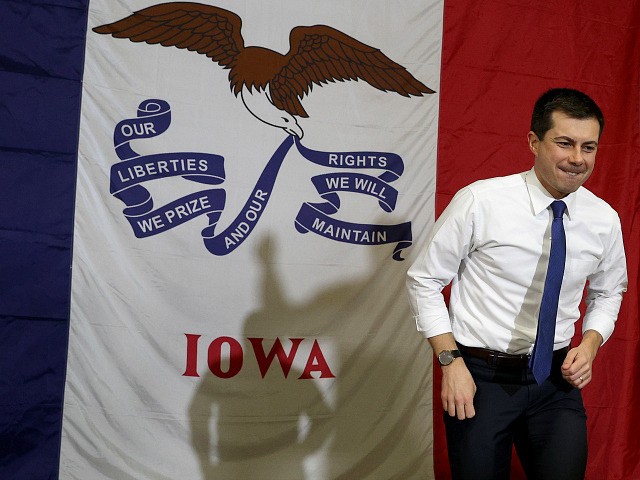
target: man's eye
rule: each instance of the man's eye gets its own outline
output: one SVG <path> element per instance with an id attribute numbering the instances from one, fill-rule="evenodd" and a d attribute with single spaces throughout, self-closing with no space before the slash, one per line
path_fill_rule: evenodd
<path id="1" fill-rule="evenodd" d="M 595 151 L 597 149 L 593 146 L 584 146 L 582 149 L 583 151 L 587 153 L 591 153 Z"/>
<path id="2" fill-rule="evenodd" d="M 571 144 L 569 142 L 559 141 L 555 143 L 562 148 L 566 148 L 571 147 Z"/>

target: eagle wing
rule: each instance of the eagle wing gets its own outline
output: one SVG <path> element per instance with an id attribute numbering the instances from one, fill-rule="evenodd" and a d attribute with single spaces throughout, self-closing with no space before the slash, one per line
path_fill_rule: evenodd
<path id="1" fill-rule="evenodd" d="M 116 38 L 127 38 L 134 42 L 145 42 L 149 44 L 159 44 L 194 51 L 205 55 L 225 68 L 230 68 L 236 57 L 244 48 L 244 41 L 241 35 L 241 18 L 232 12 L 216 7 L 190 2 L 174 2 L 172 3 L 160 4 L 140 10 L 127 17 L 113 23 L 95 27 L 92 31 L 102 34 L 110 34 Z"/>
<path id="2" fill-rule="evenodd" d="M 362 79 L 374 87 L 385 92 L 392 91 L 404 96 L 419 95 L 435 93 L 414 77 L 402 66 L 391 60 L 378 49 L 369 46 L 329 26 L 318 25 L 294 27 L 290 34 L 290 50 L 286 56 L 284 65 L 269 84 L 271 99 L 275 106 L 288 112 L 293 115 L 304 117 L 308 116 L 299 100 L 311 91 L 313 84 L 320 85 L 335 81 L 355 80 Z"/>

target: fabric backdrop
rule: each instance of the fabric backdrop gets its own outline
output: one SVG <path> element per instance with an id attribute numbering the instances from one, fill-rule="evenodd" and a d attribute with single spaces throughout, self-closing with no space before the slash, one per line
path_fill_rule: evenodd
<path id="1" fill-rule="evenodd" d="M 404 273 L 434 219 L 458 188 L 476 179 L 513 173 L 531 167 L 526 141 L 531 104 L 540 92 L 552 86 L 575 86 L 592 95 L 603 107 L 607 121 L 595 173 L 588 186 L 614 206 L 621 216 L 629 260 L 630 283 L 616 331 L 597 359 L 594 382 L 585 390 L 590 444 L 588 479 L 640 479 L 638 416 L 632 406 L 640 388 L 633 367 L 638 361 L 639 131 L 640 99 L 638 30 L 640 7 L 627 0 L 611 8 L 598 2 L 458 1 L 406 1 L 397 5 L 382 1 L 208 2 L 242 17 L 245 43 L 286 53 L 291 29 L 299 25 L 326 25 L 379 50 L 436 93 L 405 97 L 358 82 L 334 82 L 315 87 L 301 102 L 310 116 L 297 119 L 304 136 L 296 144 L 284 130 L 258 120 L 252 99 L 230 93 L 226 70 L 197 53 L 100 35 L 90 30 L 157 3 L 152 1 L 0 1 L 0 223 L 2 286 L 0 296 L 0 479 L 175 478 L 335 479 L 448 478 L 438 396 L 438 369 L 411 321 L 403 291 Z"/>
<path id="2" fill-rule="evenodd" d="M 588 418 L 589 452 L 587 474 L 588 479 L 640 479 L 640 415 L 633 402 L 640 396 L 640 384 L 636 367 L 640 359 L 638 308 L 639 301 L 640 205 L 640 71 L 640 3 L 633 0 L 618 2 L 613 10 L 606 2 L 561 0 L 556 2 L 502 1 L 446 1 L 445 8 L 436 208 L 440 213 L 458 189 L 476 179 L 519 172 L 531 168 L 532 159 L 526 143 L 532 106 L 539 94 L 549 88 L 559 86 L 581 89 L 594 98 L 603 110 L 606 122 L 594 171 L 586 186 L 613 206 L 620 214 L 627 255 L 629 282 L 614 334 L 601 350 L 594 365 L 594 379 L 583 392 Z M 435 452 L 445 452 L 442 418 L 435 414 Z M 449 478 L 445 455 L 436 455 L 436 478 Z M 440 387 L 434 384 L 434 394 Z"/>

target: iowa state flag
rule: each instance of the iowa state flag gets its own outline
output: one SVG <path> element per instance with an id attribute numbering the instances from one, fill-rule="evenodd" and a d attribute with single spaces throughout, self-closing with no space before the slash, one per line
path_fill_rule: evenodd
<path id="1" fill-rule="evenodd" d="M 443 3 L 408 1 L 400 10 L 384 2 L 209 2 L 97 1 L 72 3 L 2 2 L 0 16 L 8 32 L 3 48 L 3 277 L 8 281 L 2 295 L 3 355 L 2 478 L 129 479 L 225 478 L 286 479 L 421 478 L 432 475 L 431 353 L 411 322 L 404 290 L 405 266 L 433 220 Z"/>
<path id="2" fill-rule="evenodd" d="M 620 211 L 629 258 L 630 285 L 616 331 L 597 359 L 594 382 L 585 391 L 590 433 L 589 479 L 640 478 L 638 416 L 630 406 L 640 391 L 633 366 L 638 362 L 638 261 L 639 149 L 638 8 L 631 0 L 612 9 L 595 1 L 532 5 L 528 2 L 405 1 L 206 1 L 202 3 L 92 0 L 0 1 L 0 272 L 0 479 L 400 479 L 449 478 L 439 402 L 438 371 L 426 342 L 415 332 L 404 293 L 404 274 L 437 215 L 458 188 L 477 179 L 531 168 L 525 141 L 531 105 L 540 92 L 555 85 L 583 88 L 602 105 L 607 121 L 599 161 L 589 187 Z"/>

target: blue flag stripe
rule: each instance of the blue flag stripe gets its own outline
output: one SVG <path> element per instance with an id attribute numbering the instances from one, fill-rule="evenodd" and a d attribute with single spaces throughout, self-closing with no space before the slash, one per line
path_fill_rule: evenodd
<path id="1" fill-rule="evenodd" d="M 0 479 L 57 479 L 68 337 L 71 253 L 73 236 L 73 215 L 82 73 L 88 1 L 0 1 L 0 40 L 3 52 L 0 56 L 0 227 L 0 270 L 3 274 L 0 286 L 0 369 L 2 376 L 0 393 Z"/>

